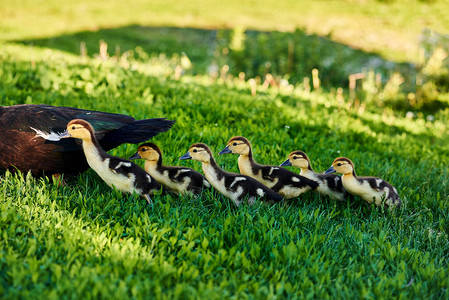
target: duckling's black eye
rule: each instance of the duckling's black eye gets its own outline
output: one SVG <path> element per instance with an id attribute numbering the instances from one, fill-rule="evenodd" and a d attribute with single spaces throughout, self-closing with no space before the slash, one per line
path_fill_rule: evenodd
<path id="1" fill-rule="evenodd" d="M 141 151 L 144 152 L 148 150 L 146 148 L 142 148 Z"/>
<path id="2" fill-rule="evenodd" d="M 197 151 L 197 149 L 194 149 L 193 152 L 196 153 Z"/>
<path id="3" fill-rule="evenodd" d="M 72 126 L 72 130 L 75 130 L 77 128 L 74 126 Z"/>
<path id="4" fill-rule="evenodd" d="M 292 158 L 296 160 L 296 159 L 299 157 L 295 156 Z"/>
<path id="5" fill-rule="evenodd" d="M 338 162 L 337 166 L 341 166 L 343 164 L 339 163 Z"/>
<path id="6" fill-rule="evenodd" d="M 233 146 L 237 146 L 237 143 L 235 142 L 234 141 Z"/>

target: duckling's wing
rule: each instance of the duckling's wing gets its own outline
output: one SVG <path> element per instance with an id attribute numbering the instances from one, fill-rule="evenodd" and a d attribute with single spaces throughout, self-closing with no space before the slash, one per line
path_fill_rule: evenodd
<path id="1" fill-rule="evenodd" d="M 341 193 L 345 192 L 344 188 L 342 183 L 341 176 L 336 174 L 319 174 L 317 177 L 326 184 L 327 187 L 331 190 L 336 191 Z"/>
<path id="2" fill-rule="evenodd" d="M 168 173 L 168 177 L 173 181 L 177 183 L 182 183 L 185 179 L 187 177 L 191 177 L 191 169 L 178 167 L 165 166 L 164 168 L 164 172 L 167 171 Z"/>
<path id="3" fill-rule="evenodd" d="M 133 170 L 140 167 L 131 162 L 127 160 L 117 157 L 110 157 L 108 166 L 111 170 L 115 173 L 126 175 L 132 170 Z"/>
<path id="4" fill-rule="evenodd" d="M 153 191 L 158 190 L 162 187 L 154 178 L 143 169 L 134 163 L 122 158 L 116 157 L 112 157 L 108 157 L 109 161 L 108 166 L 112 172 L 120 174 L 126 176 L 134 182 L 135 188 L 137 188 L 137 192 L 139 189 L 142 196 Z"/>
<path id="5" fill-rule="evenodd" d="M 284 185 L 289 185 L 296 188 L 302 188 L 308 186 L 312 189 L 313 189 L 317 188 L 319 184 L 315 181 L 288 170 L 280 167 L 273 171 L 273 175 L 271 176 L 274 176 L 279 179 L 277 184 L 271 188 L 275 191 L 279 188 L 280 188 Z"/>
<path id="6" fill-rule="evenodd" d="M 261 165 L 258 166 L 261 172 L 262 176 L 263 179 L 269 181 L 273 181 L 284 173 L 281 172 L 286 169 L 281 168 L 277 166 Z M 257 169 L 257 173 L 259 172 Z"/>
<path id="7" fill-rule="evenodd" d="M 248 180 L 245 183 L 249 192 L 251 196 L 261 197 L 266 199 L 270 201 L 279 202 L 283 200 L 283 197 L 281 196 L 272 189 L 269 188 L 263 184 L 256 180 L 248 176 L 244 177 Z"/>
<path id="8" fill-rule="evenodd" d="M 389 199 L 396 200 L 394 201 L 400 204 L 400 202 L 399 195 L 395 187 L 393 186 L 388 182 L 380 178 L 372 177 L 358 177 L 359 182 L 360 181 L 364 181 L 368 182 L 368 183 L 372 189 L 381 192 L 386 192 L 388 196 L 386 197 Z"/>

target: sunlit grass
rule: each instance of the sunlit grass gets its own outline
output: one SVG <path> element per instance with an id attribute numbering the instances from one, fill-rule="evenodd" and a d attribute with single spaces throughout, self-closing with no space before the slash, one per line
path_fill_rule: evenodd
<path id="1" fill-rule="evenodd" d="M 194 162 L 177 160 L 193 142 L 206 142 L 216 154 L 233 135 L 244 135 L 252 141 L 255 159 L 262 163 L 279 165 L 292 150 L 306 150 L 316 171 L 324 171 L 336 156 L 346 155 L 354 161 L 358 174 L 383 177 L 397 187 L 404 205 L 395 211 L 366 206 L 359 197 L 352 203 L 337 203 L 317 194 L 307 194 L 286 204 L 271 206 L 258 203 L 252 207 L 235 208 L 231 201 L 213 192 L 206 192 L 197 199 L 172 195 L 154 195 L 154 208 L 135 195 L 123 195 L 105 185 L 92 170 L 69 180 L 67 186 L 58 186 L 45 179 L 34 179 L 26 175 L 3 174 L 0 186 L 0 293 L 7 298 L 65 297 L 82 298 L 252 298 L 298 297 L 329 298 L 369 297 L 444 298 L 448 295 L 447 261 L 449 225 L 448 124 L 443 113 L 428 122 L 424 116 L 409 118 L 403 113 L 368 105 L 363 111 L 350 106 L 349 98 L 341 104 L 331 92 L 305 92 L 299 87 L 292 91 L 258 88 L 256 96 L 252 97 L 250 84 L 234 79 L 224 83 L 205 77 L 182 76 L 178 81 L 173 78 L 174 66 L 162 58 L 156 68 L 134 61 L 135 66 L 124 67 L 114 62 L 80 57 L 53 50 L 34 49 L 24 46 L 5 45 L 0 61 L 0 104 L 5 105 L 28 103 L 72 106 L 128 114 L 136 118 L 165 117 L 178 121 L 171 130 L 152 139 L 162 148 L 166 164 L 190 166 L 200 171 L 200 165 Z M 227 170 L 238 171 L 236 156 L 216 156 L 218 164 Z M 110 153 L 127 158 L 136 151 L 136 145 L 124 145 Z"/>

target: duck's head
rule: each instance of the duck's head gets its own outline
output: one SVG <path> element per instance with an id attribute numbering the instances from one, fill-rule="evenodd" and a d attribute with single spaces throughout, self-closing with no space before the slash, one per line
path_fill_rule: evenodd
<path id="1" fill-rule="evenodd" d="M 240 136 L 237 136 L 232 138 L 228 141 L 227 145 L 223 150 L 219 152 L 219 155 L 223 154 L 232 153 L 242 155 L 249 155 L 251 151 L 251 145 L 249 141 L 245 138 Z"/>
<path id="2" fill-rule="evenodd" d="M 310 167 L 310 162 L 308 156 L 302 151 L 292 151 L 288 157 L 288 159 L 283 162 L 280 166 L 294 166 L 301 169 L 309 169 Z"/>
<path id="3" fill-rule="evenodd" d="M 156 144 L 152 143 L 145 143 L 141 145 L 140 145 L 136 153 L 131 156 L 130 160 L 136 159 L 140 159 L 140 158 L 144 159 L 148 161 L 154 161 L 158 162 L 161 161 L 162 163 L 162 153 L 158 146 Z"/>
<path id="4" fill-rule="evenodd" d="M 343 157 L 338 157 L 340 158 L 336 158 L 329 169 L 325 171 L 325 174 L 332 173 L 339 173 L 344 175 L 349 174 L 354 174 L 354 166 L 351 160 L 347 158 Z"/>
<path id="5" fill-rule="evenodd" d="M 188 152 L 181 157 L 180 158 L 181 160 L 190 159 L 198 161 L 205 163 L 209 163 L 212 159 L 212 154 L 208 146 L 202 143 L 198 143 L 191 145 Z"/>
<path id="6" fill-rule="evenodd" d="M 80 119 L 75 119 L 70 121 L 67 125 L 67 129 L 60 136 L 60 138 L 75 138 L 83 140 L 91 140 L 94 135 L 94 130 L 90 123 L 84 120 Z"/>

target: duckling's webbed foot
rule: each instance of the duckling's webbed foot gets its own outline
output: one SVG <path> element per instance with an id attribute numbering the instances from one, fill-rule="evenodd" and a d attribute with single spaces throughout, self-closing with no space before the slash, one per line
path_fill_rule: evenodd
<path id="1" fill-rule="evenodd" d="M 151 197 L 150 198 L 149 194 L 145 194 L 144 196 L 147 201 L 149 204 L 150 205 L 152 206 L 153 204 Z"/>
<path id="2" fill-rule="evenodd" d="M 254 197 L 249 197 L 247 201 L 249 206 L 253 206 L 255 204 L 256 200 L 256 198 Z"/>

